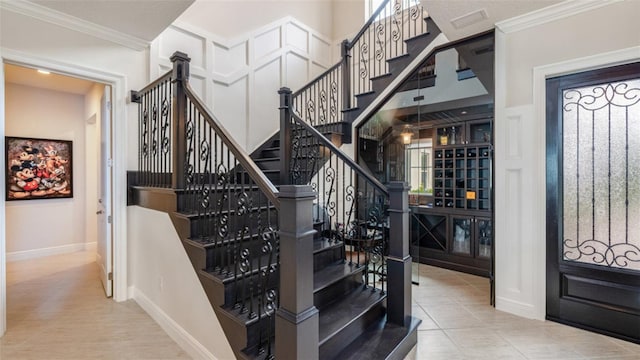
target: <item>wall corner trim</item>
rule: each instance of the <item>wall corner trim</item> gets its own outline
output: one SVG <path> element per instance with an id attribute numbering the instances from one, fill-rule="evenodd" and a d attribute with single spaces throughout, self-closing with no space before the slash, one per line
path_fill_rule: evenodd
<path id="1" fill-rule="evenodd" d="M 195 359 L 204 359 L 217 360 L 217 358 L 212 354 L 199 342 L 169 316 L 143 293 L 138 288 L 131 286 L 129 291 L 136 303 L 156 321 L 160 326 L 182 349 Z"/>
<path id="2" fill-rule="evenodd" d="M 507 34 L 531 28 L 545 23 L 550 22 L 609 5 L 622 1 L 624 0 L 611 0 L 607 1 L 597 0 L 567 0 L 560 3 L 556 4 L 525 14 L 501 21 L 496 23 L 496 27 Z"/>
<path id="3" fill-rule="evenodd" d="M 27 1 L 0 1 L 0 10 L 9 11 L 54 24 L 60 26 L 121 45 L 137 51 L 144 50 L 149 46 L 150 42 L 137 37 L 126 34 L 61 12 Z"/>

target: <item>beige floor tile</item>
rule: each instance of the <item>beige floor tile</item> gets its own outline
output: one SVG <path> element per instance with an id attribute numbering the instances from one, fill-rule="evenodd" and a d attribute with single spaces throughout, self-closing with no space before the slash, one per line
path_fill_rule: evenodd
<path id="1" fill-rule="evenodd" d="M 191 359 L 133 300 L 119 303 L 105 297 L 98 275 L 95 257 L 84 252 L 7 263 L 7 332 L 0 340 L 0 359 L 14 360 L 45 359 L 49 360 L 124 359 Z"/>

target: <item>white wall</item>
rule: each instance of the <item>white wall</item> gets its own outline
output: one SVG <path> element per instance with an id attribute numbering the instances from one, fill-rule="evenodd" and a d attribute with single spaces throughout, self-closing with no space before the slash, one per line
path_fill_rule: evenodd
<path id="1" fill-rule="evenodd" d="M 640 59 L 640 23 L 636 17 L 640 12 L 640 1 L 624 1 L 620 2 L 576 2 L 567 4 L 577 8 L 573 11 L 556 12 L 548 11 L 521 21 L 513 20 L 498 24 L 496 39 L 496 105 L 495 136 L 496 266 L 496 308 L 527 317 L 545 319 L 545 241 L 545 108 L 544 77 L 551 76 L 619 63 L 621 57 L 607 54 L 622 49 L 637 47 L 625 53 L 627 57 Z M 578 8 L 586 4 L 604 6 L 579 13 Z M 556 18 L 560 12 L 565 15 Z"/>
<path id="2" fill-rule="evenodd" d="M 126 118 L 135 119 L 137 108 L 133 105 L 127 106 L 126 102 L 127 90 L 140 88 L 147 83 L 147 51 L 136 51 L 109 41 L 100 39 L 29 16 L 18 14 L 0 6 L 0 55 L 4 61 L 26 64 L 31 64 L 69 74 L 76 74 L 90 79 L 115 85 L 114 110 L 115 153 L 114 168 L 116 183 L 114 197 L 117 201 L 113 215 L 115 230 L 114 236 L 115 268 L 115 281 L 114 298 L 119 301 L 127 299 L 127 273 L 126 202 L 125 171 L 127 167 L 135 168 L 137 156 L 128 156 L 126 148 L 133 148 L 134 154 L 136 147 L 128 144 L 135 142 L 136 136 L 135 131 L 128 131 L 128 127 L 136 129 L 135 122 L 129 122 Z M 6 324 L 5 319 L 5 289 L 6 285 L 4 269 L 5 247 L 5 226 L 0 228 L 0 290 L 0 335 L 4 334 Z M 5 110 L 0 111 L 0 142 L 4 143 L 5 129 Z M 0 196 L 0 223 L 4 223 L 6 217 L 4 196 Z M 0 95 L 5 91 L 4 76 L 0 80 Z M 84 119 L 84 108 L 80 115 Z"/>
<path id="3" fill-rule="evenodd" d="M 294 91 L 302 87 L 311 79 L 332 65 L 332 43 L 323 34 L 288 15 L 276 21 L 230 38 L 225 38 L 214 32 L 221 29 L 213 21 L 207 29 L 199 28 L 182 21 L 185 17 L 180 17 L 176 23 L 161 34 L 152 45 L 150 59 L 151 78 L 155 78 L 171 68 L 170 56 L 176 51 L 186 52 L 191 58 L 191 85 L 212 110 L 223 126 L 233 134 L 236 141 L 250 152 L 279 129 L 278 92 L 279 87 L 286 86 Z M 229 14 L 240 14 L 244 3 L 238 2 L 239 7 Z M 240 21 L 241 17 L 235 17 L 236 21 Z M 325 20 L 330 23 L 331 17 Z"/>
<path id="4" fill-rule="evenodd" d="M 19 201 L 6 202 L 7 239 L 6 250 L 9 257 L 23 254 L 47 248 L 66 248 L 85 243 L 85 200 L 86 178 L 84 122 L 84 96 L 14 84 L 6 84 L 5 91 L 6 110 L 5 135 L 10 136 L 73 140 L 72 171 L 73 198 Z"/>
<path id="5" fill-rule="evenodd" d="M 153 318 L 163 324 L 168 333 L 195 359 L 213 358 L 222 359 L 234 359 L 233 353 L 184 249 L 168 214 L 135 206 L 129 208 L 130 225 L 128 229 L 130 238 L 135 239 L 132 243 L 130 256 L 137 261 L 135 271 L 132 272 L 133 296 Z M 176 328 L 170 322 L 166 322 L 167 317 L 171 319 L 183 329 Z"/>

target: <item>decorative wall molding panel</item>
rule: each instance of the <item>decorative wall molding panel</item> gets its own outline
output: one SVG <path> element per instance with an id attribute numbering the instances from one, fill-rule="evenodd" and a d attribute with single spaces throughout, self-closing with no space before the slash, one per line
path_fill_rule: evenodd
<path id="1" fill-rule="evenodd" d="M 263 27 L 233 39 L 224 39 L 205 30 L 177 21 L 166 30 L 150 45 L 150 78 L 156 78 L 171 68 L 170 56 L 176 51 L 186 52 L 191 58 L 191 85 L 210 107 L 221 122 L 247 150 L 251 151 L 276 132 L 279 127 L 278 97 L 277 90 L 284 85 L 295 91 L 332 65 L 335 51 L 339 50 L 332 41 L 292 17 L 286 17 Z"/>
<path id="2" fill-rule="evenodd" d="M 495 192 L 495 218 L 504 220 L 496 221 L 496 308 L 528 318 L 540 318 L 537 304 L 532 301 L 535 297 L 535 276 L 545 273 L 545 268 L 537 266 L 535 248 L 540 245 L 535 243 L 541 241 L 538 220 L 535 216 L 535 209 L 539 202 L 544 200 L 544 196 L 537 191 L 535 180 L 537 167 L 534 148 L 538 146 L 538 139 L 530 134 L 535 133 L 534 109 L 532 105 L 507 108 L 501 114 L 496 116 L 495 123 L 495 188 L 504 190 Z"/>

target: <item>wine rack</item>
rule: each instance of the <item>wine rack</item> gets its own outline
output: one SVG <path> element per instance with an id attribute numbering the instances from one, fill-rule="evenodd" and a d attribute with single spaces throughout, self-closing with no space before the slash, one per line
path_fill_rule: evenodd
<path id="1" fill-rule="evenodd" d="M 434 207 L 449 208 L 475 210 L 491 210 L 490 195 L 491 173 L 491 151 L 489 146 L 484 146 L 466 146 L 454 148 L 442 148 L 435 150 L 433 172 L 434 170 Z"/>

